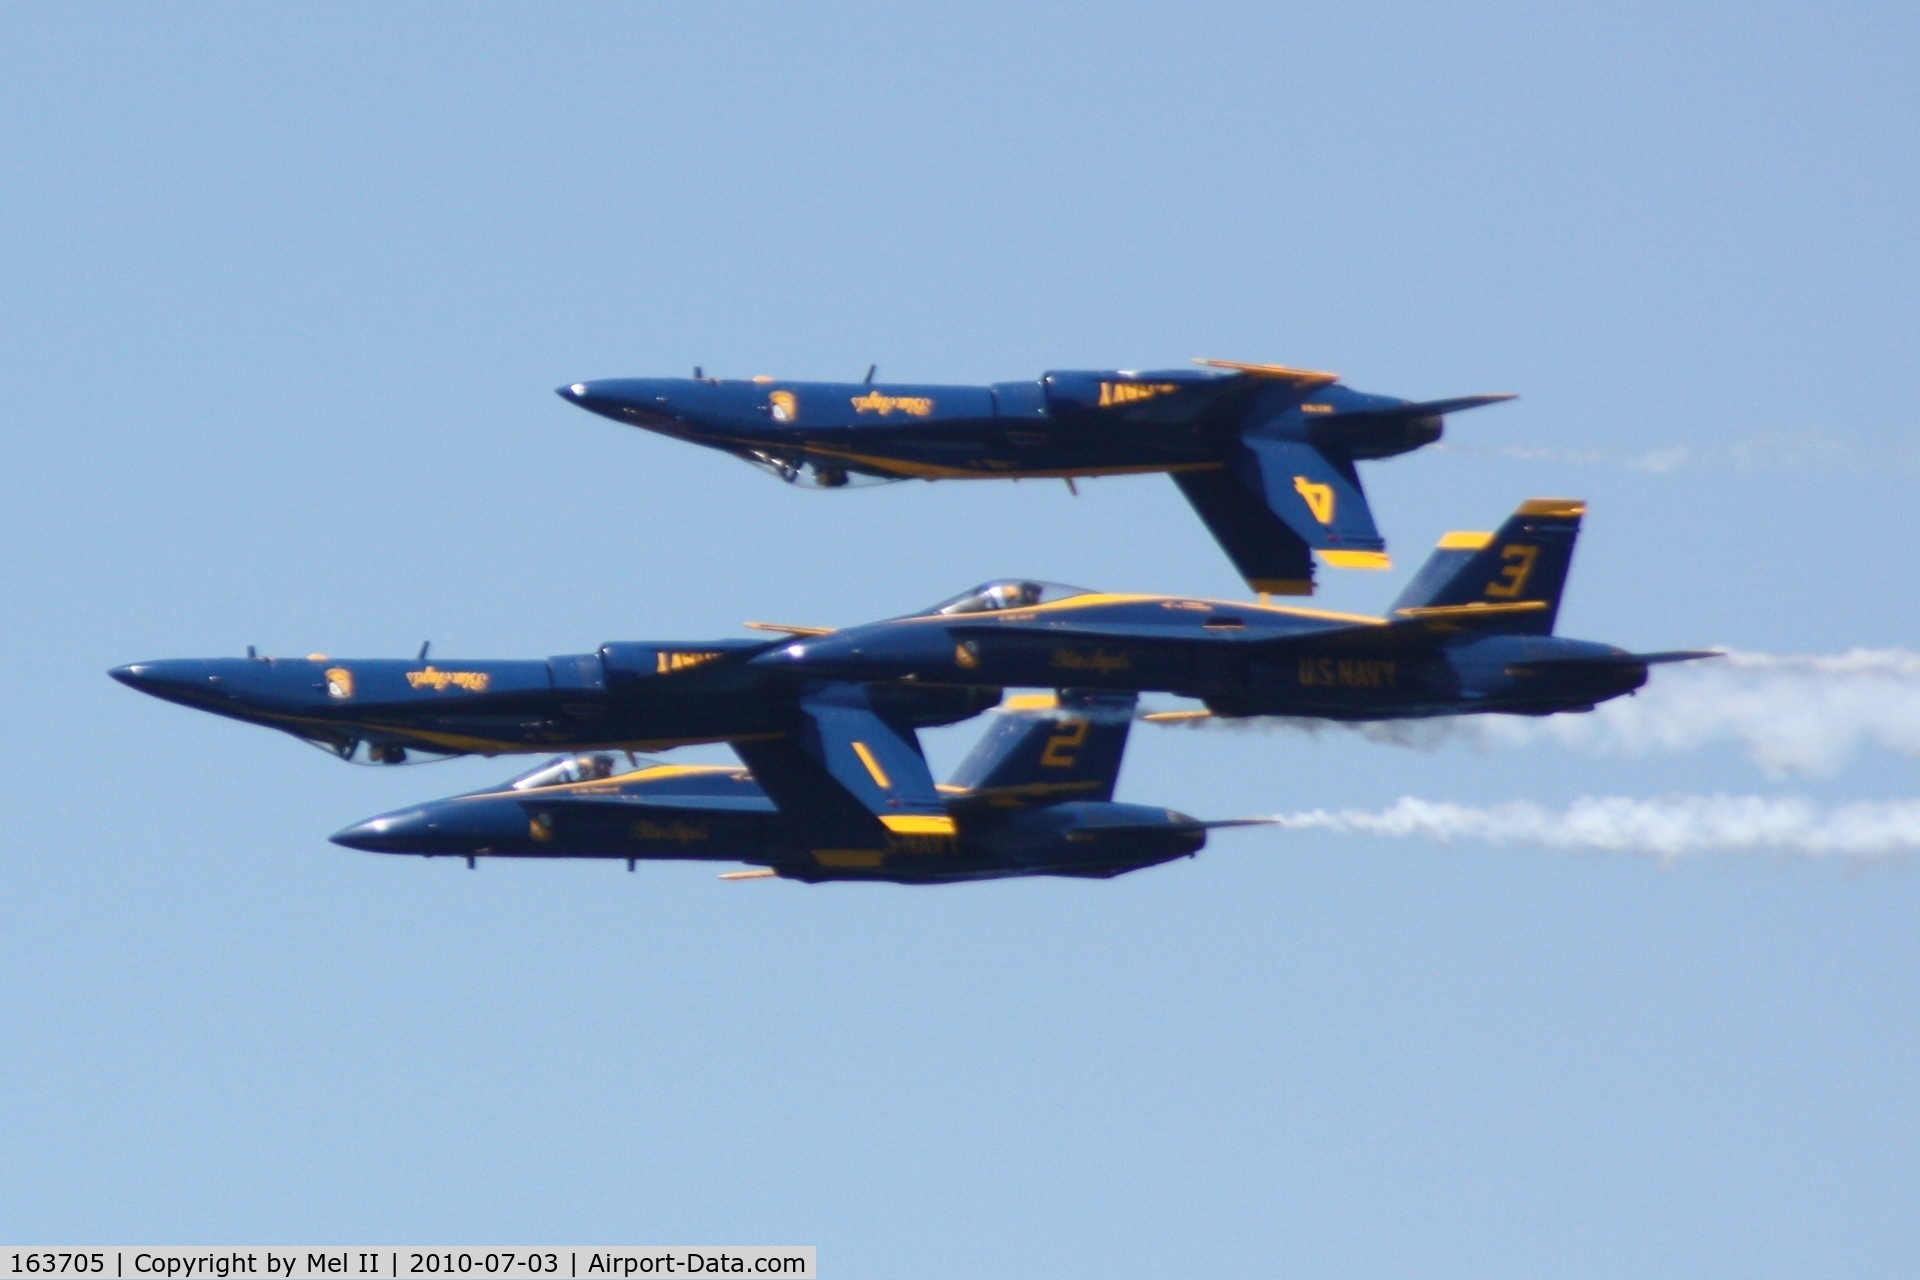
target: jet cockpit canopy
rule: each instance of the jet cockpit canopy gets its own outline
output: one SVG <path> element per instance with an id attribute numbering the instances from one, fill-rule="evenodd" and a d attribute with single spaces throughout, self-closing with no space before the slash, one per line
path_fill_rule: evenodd
<path id="1" fill-rule="evenodd" d="M 605 780 L 626 772 L 631 772 L 657 762 L 627 753 L 592 752 L 553 758 L 515 777 L 505 784 L 505 789 L 528 790 L 543 787 Z"/>
<path id="2" fill-rule="evenodd" d="M 1090 589 L 1058 583 L 1020 579 L 1002 579 L 988 582 L 927 609 L 926 614 L 957 615 L 1025 608 L 1094 593 Z"/>

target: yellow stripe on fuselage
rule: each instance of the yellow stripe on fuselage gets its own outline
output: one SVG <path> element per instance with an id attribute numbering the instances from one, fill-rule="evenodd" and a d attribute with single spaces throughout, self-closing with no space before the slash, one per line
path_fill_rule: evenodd
<path id="1" fill-rule="evenodd" d="M 807 452 L 857 463 L 883 473 L 903 478 L 938 479 L 956 479 L 1061 478 L 1110 476 L 1221 469 L 1225 464 L 1217 462 L 1147 464 L 1101 467 L 1080 467 L 1038 470 L 1024 469 L 1013 463 L 1001 469 L 984 465 L 972 468 L 962 468 L 873 455 L 803 441 L 799 447 Z"/>
<path id="2" fill-rule="evenodd" d="M 979 613 L 922 615 L 902 621 L 938 621 L 949 625 L 988 621 L 1008 617 L 1019 619 L 1037 613 L 1058 614 L 1136 604 L 1196 605 L 1208 610 L 1217 609 L 1241 614 L 1256 613 L 1331 621 L 1357 625 L 1387 625 L 1386 620 L 1378 617 L 1295 607 L 1258 604 L 1201 597 L 1180 597 L 1144 594 L 1089 593 L 1047 603 Z"/>

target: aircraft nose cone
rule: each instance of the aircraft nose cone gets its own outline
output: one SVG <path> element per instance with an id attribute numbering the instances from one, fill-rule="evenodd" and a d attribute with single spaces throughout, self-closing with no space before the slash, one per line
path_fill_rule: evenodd
<path id="1" fill-rule="evenodd" d="M 674 403 L 669 393 L 672 384 L 666 381 L 642 379 L 607 379 L 597 381 L 579 382 L 556 388 L 556 395 L 578 407 L 627 425 L 645 425 L 674 416 Z"/>
<path id="2" fill-rule="evenodd" d="M 227 693 L 219 670 L 206 662 L 191 660 L 166 660 L 123 665 L 110 669 L 107 674 L 116 680 L 143 693 L 170 700 L 217 698 Z"/>
<path id="3" fill-rule="evenodd" d="M 571 403 L 594 412 L 612 412 L 636 402 L 634 384 L 624 380 L 604 380 L 595 382 L 577 382 L 556 388 L 556 394 Z"/>
<path id="4" fill-rule="evenodd" d="M 349 826 L 329 837 L 331 842 L 345 847 L 372 852 L 419 852 L 429 847 L 432 832 L 427 813 L 422 808 L 383 815 Z"/>

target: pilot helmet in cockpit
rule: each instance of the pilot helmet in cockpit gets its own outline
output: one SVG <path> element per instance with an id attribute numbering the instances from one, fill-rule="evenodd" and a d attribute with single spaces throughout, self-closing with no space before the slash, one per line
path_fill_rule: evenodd
<path id="1" fill-rule="evenodd" d="M 1006 581 L 993 584 L 987 588 L 988 607 L 995 610 L 1027 607 L 1039 603 L 1042 595 L 1042 587 L 1039 583 Z"/>

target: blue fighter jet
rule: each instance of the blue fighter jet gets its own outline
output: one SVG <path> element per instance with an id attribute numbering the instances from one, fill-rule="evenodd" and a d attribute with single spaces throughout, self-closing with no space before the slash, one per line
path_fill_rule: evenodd
<path id="1" fill-rule="evenodd" d="M 1571 499 L 1526 501 L 1497 532 L 1450 533 L 1384 618 L 1184 597 L 1107 594 L 1020 580 L 992 583 L 915 615 L 802 639 L 757 655 L 747 664 L 843 680 L 1040 687 L 1063 683 L 1133 692 L 1167 692 L 1203 700 L 1210 714 L 1230 717 L 1271 715 L 1359 721 L 1495 712 L 1538 715 L 1584 710 L 1644 685 L 1650 665 L 1713 656 L 1707 651 L 1637 653 L 1551 634 L 1585 504 Z"/>
<path id="2" fill-rule="evenodd" d="M 1409 452 L 1440 439 L 1446 414 L 1514 398 L 1500 393 L 1415 402 L 1352 390 L 1333 373 L 1203 359 L 1199 370 L 1050 372 L 1035 380 L 968 386 L 874 384 L 807 383 L 768 379 L 621 379 L 577 383 L 557 389 L 561 397 L 612 420 L 732 453 L 789 481 L 825 487 L 903 479 L 1074 478 L 1133 473 L 1169 472 L 1246 581 L 1261 594 L 1310 595 L 1316 554 L 1335 568 L 1391 567 L 1363 492 L 1355 463 Z"/>
<path id="3" fill-rule="evenodd" d="M 1260 818 L 1206 823 L 1173 811 L 1111 800 L 1136 701 L 1131 695 L 1066 691 L 1011 700 L 946 786 L 933 787 L 917 754 L 846 738 L 819 754 L 790 739 L 737 747 L 752 768 L 627 763 L 606 752 L 559 758 L 493 789 L 415 806 L 363 821 L 331 837 L 339 845 L 376 852 L 428 856 L 566 858 L 669 860 L 746 862 L 758 869 L 726 873 L 724 879 L 778 877 L 809 882 L 853 880 L 924 884 L 1043 875 L 1104 879 L 1198 852 L 1210 828 L 1259 824 Z M 837 775 L 826 764 L 837 757 L 856 761 L 855 773 Z M 873 784 L 889 788 L 883 802 Z"/>
<path id="4" fill-rule="evenodd" d="M 116 667 L 108 674 L 142 692 L 200 710 L 287 732 L 348 761 L 399 765 L 419 758 L 604 749 L 651 751 L 692 744 L 820 733 L 820 722 L 870 724 L 869 734 L 900 734 L 970 718 L 998 703 L 1001 691 L 981 688 L 917 688 L 908 683 L 867 687 L 824 686 L 808 677 L 749 666 L 749 659 L 784 641 L 723 639 L 710 641 L 610 643 L 591 653 L 532 660 L 430 660 L 424 645 L 416 660 L 259 657 L 161 660 Z M 748 623 L 787 636 L 812 630 Z"/>

